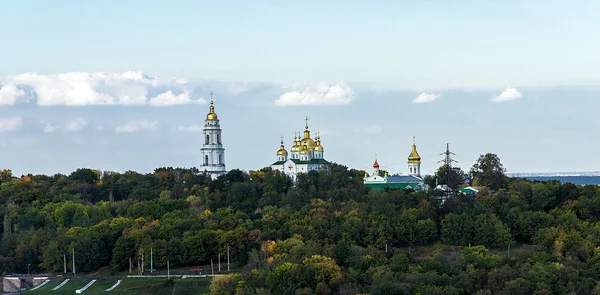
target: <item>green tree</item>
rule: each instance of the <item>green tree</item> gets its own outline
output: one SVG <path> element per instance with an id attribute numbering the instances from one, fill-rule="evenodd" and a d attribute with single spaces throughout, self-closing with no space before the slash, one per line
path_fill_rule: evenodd
<path id="1" fill-rule="evenodd" d="M 439 167 L 435 175 L 438 184 L 440 185 L 444 184 L 448 185 L 451 189 L 456 189 L 466 182 L 467 176 L 465 172 L 458 167 L 448 167 L 447 165 L 443 165 Z"/>
<path id="2" fill-rule="evenodd" d="M 505 173 L 506 171 L 501 162 L 499 158 L 496 154 L 488 153 L 484 155 L 481 155 L 477 161 L 472 167 L 470 172 L 471 178 L 474 184 L 481 185 L 488 187 L 493 190 L 497 190 L 506 187 L 508 183 L 508 179 Z"/>

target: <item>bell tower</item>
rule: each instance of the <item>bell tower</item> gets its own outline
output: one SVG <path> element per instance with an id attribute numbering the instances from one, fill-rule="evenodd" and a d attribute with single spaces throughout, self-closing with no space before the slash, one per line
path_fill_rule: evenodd
<path id="1" fill-rule="evenodd" d="M 408 164 L 409 174 L 414 176 L 421 177 L 420 171 L 421 165 L 421 158 L 416 149 L 415 137 L 413 135 L 413 141 L 412 150 L 408 158 Z"/>
<path id="2" fill-rule="evenodd" d="M 226 173 L 224 148 L 222 142 L 222 130 L 219 124 L 219 120 L 214 108 L 213 92 L 211 92 L 210 109 L 209 113 L 207 114 L 203 131 L 203 144 L 201 150 L 202 156 L 201 163 L 199 170 L 210 175 L 212 179 L 216 179 L 217 177 Z"/>

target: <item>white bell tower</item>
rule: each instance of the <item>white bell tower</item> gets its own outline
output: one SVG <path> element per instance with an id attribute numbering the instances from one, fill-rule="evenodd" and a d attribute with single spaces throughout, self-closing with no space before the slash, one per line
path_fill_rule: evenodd
<path id="1" fill-rule="evenodd" d="M 218 117 L 214 110 L 213 92 L 211 92 L 210 111 L 207 115 L 203 131 L 203 144 L 201 149 L 202 155 L 201 164 L 199 168 L 200 172 L 205 172 L 210 175 L 212 179 L 216 179 L 220 175 L 226 174 L 225 157 L 222 141 L 222 131 L 220 127 Z"/>

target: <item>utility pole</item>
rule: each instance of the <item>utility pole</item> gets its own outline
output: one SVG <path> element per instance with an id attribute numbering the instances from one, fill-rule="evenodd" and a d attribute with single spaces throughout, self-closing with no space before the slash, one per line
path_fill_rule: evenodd
<path id="1" fill-rule="evenodd" d="M 145 267 L 144 262 L 144 254 L 142 254 L 141 259 L 141 264 L 142 262 L 141 269 L 141 273 L 143 276 L 144 270 L 144 265 Z"/>
<path id="2" fill-rule="evenodd" d="M 75 261 L 75 248 L 72 249 L 73 260 L 72 265 L 73 263 L 73 275 L 75 278 L 76 274 Z"/>
<path id="3" fill-rule="evenodd" d="M 129 257 L 129 275 L 131 275 L 132 271 L 132 264 L 131 257 Z"/>
<path id="4" fill-rule="evenodd" d="M 167 260 L 167 271 L 168 279 L 170 279 L 170 271 L 169 260 Z"/>
<path id="5" fill-rule="evenodd" d="M 458 162 L 452 159 L 452 158 L 455 154 L 450 151 L 449 147 L 449 143 L 447 143 L 447 147 L 446 151 L 440 154 L 441 155 L 445 158 L 437 163 L 444 163 L 442 164 L 446 166 L 446 175 L 445 175 L 447 188 L 446 193 L 448 193 L 452 189 L 449 185 L 450 181 L 450 174 L 452 170 L 452 163 L 456 163 Z"/>
<path id="6" fill-rule="evenodd" d="M 227 251 L 227 271 L 230 272 L 230 246 L 228 246 Z"/>
<path id="7" fill-rule="evenodd" d="M 153 250 L 151 247 L 151 264 L 150 271 L 152 275 L 153 272 Z"/>
<path id="8" fill-rule="evenodd" d="M 218 254 L 218 271 L 220 274 L 221 270 L 220 257 L 220 251 Z"/>
<path id="9" fill-rule="evenodd" d="M 66 266 L 66 254 L 63 255 L 64 257 L 63 256 L 64 260 L 64 273 L 66 276 L 67 271 Z"/>
<path id="10" fill-rule="evenodd" d="M 213 261 L 211 258 L 211 269 L 212 275 L 214 278 L 214 272 Z"/>

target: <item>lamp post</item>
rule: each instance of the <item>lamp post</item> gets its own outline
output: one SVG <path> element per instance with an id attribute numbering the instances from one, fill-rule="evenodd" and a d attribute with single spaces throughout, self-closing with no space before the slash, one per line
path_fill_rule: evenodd
<path id="1" fill-rule="evenodd" d="M 28 277 L 30 274 L 30 265 L 32 264 L 28 264 Z"/>

